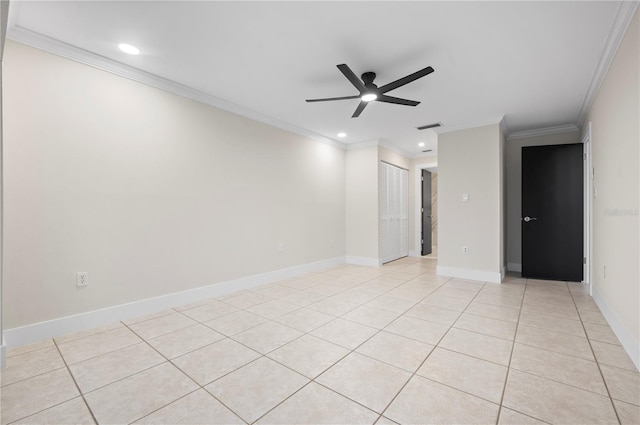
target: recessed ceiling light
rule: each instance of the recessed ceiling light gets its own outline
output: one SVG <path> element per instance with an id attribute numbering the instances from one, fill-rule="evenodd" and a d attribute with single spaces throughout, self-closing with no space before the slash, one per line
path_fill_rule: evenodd
<path id="1" fill-rule="evenodd" d="M 420 147 L 424 147 L 425 145 L 425 143 L 423 142 L 421 142 L 417 145 Z"/>
<path id="2" fill-rule="evenodd" d="M 368 93 L 361 96 L 361 100 L 367 102 L 373 101 L 373 100 L 377 99 L 377 95 L 373 93 Z"/>
<path id="3" fill-rule="evenodd" d="M 138 55 L 141 51 L 136 47 L 128 44 L 122 43 L 118 45 L 118 46 L 120 50 L 128 54 L 134 55 Z"/>
<path id="4" fill-rule="evenodd" d="M 342 132 L 341 132 L 337 134 L 337 137 L 342 138 L 346 137 L 346 133 Z"/>

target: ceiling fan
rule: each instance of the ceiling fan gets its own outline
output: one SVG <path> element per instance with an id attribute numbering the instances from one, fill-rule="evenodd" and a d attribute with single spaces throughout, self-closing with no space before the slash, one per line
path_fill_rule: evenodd
<path id="1" fill-rule="evenodd" d="M 417 106 L 420 102 L 386 95 L 386 93 L 434 72 L 434 69 L 430 66 L 380 87 L 373 83 L 376 76 L 375 72 L 367 72 L 363 73 L 360 80 L 346 64 L 341 64 L 336 66 L 360 93 L 359 95 L 351 96 L 329 98 L 313 99 L 307 99 L 306 102 L 317 102 L 355 99 L 359 98 L 360 102 L 351 118 L 356 118 L 362 113 L 368 102 L 375 101 L 411 106 Z"/>

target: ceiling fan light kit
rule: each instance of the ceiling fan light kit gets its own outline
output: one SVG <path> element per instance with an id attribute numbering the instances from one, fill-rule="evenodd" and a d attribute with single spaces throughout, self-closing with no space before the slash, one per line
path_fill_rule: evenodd
<path id="1" fill-rule="evenodd" d="M 385 93 L 405 85 L 434 72 L 434 69 L 430 66 L 380 87 L 373 83 L 376 74 L 372 72 L 364 72 L 360 80 L 346 64 L 341 64 L 336 66 L 359 92 L 360 95 L 329 98 L 311 99 L 307 99 L 306 102 L 317 102 L 356 99 L 360 98 L 360 102 L 351 118 L 357 118 L 362 112 L 368 103 L 374 101 L 411 106 L 417 106 L 420 102 L 386 95 Z"/>

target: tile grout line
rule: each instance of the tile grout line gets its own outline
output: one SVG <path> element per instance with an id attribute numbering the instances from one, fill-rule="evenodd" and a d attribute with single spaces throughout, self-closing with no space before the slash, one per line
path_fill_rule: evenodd
<path id="1" fill-rule="evenodd" d="M 571 298 L 580 318 L 580 322 L 582 326 L 585 333 L 586 339 L 592 354 L 601 377 L 604 385 L 607 392 L 608 397 L 619 424 L 622 424 L 622 422 L 610 392 L 609 387 L 601 368 L 600 363 L 597 358 L 592 346 L 591 341 L 589 337 L 581 317 L 578 310 L 573 293 L 570 292 Z"/>

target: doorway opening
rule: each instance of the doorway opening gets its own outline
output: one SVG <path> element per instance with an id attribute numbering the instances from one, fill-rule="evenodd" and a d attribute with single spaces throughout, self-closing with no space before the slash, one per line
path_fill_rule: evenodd
<path id="1" fill-rule="evenodd" d="M 415 165 L 415 190 L 414 197 L 415 201 L 414 224 L 414 240 L 415 242 L 412 256 L 437 259 L 438 247 L 438 234 L 437 197 L 438 193 L 437 186 L 437 162 L 427 162 Z M 431 181 L 426 188 L 423 184 L 423 170 L 430 173 Z M 422 253 L 430 251 L 424 245 L 423 241 L 429 244 L 428 239 L 425 239 L 425 230 L 427 237 L 430 237 L 431 248 L 431 252 L 427 254 Z M 427 191 L 426 196 L 423 192 Z"/>

